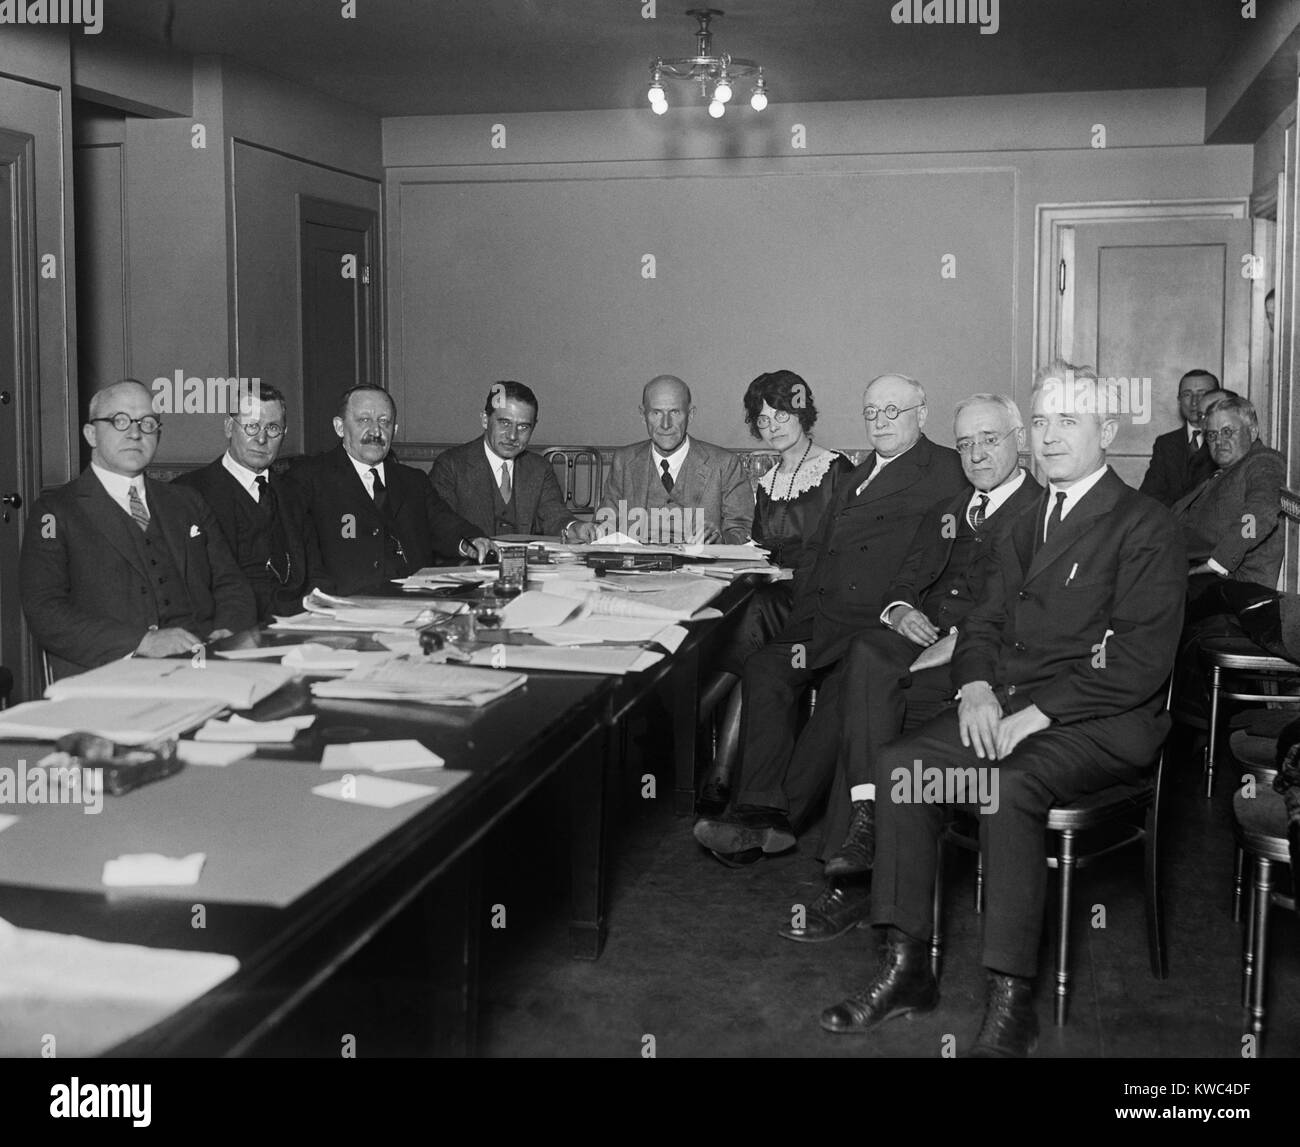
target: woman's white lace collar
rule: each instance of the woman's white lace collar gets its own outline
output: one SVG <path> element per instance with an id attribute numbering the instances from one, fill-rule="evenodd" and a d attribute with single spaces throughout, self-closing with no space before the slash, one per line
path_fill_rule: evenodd
<path id="1" fill-rule="evenodd" d="M 829 469 L 839 455 L 834 451 L 828 451 L 813 460 L 804 462 L 795 476 L 793 484 L 790 484 L 789 475 L 779 474 L 777 467 L 773 467 L 759 478 L 759 483 L 773 500 L 793 500 L 819 485 Z"/>

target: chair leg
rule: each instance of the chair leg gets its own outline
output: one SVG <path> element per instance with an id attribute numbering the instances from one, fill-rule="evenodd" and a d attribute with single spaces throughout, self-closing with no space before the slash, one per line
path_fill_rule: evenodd
<path id="1" fill-rule="evenodd" d="M 1234 923 L 1241 923 L 1241 906 L 1244 866 L 1244 851 L 1238 844 L 1235 848 L 1234 865 L 1234 882 L 1232 904 L 1232 918 Z"/>
<path id="2" fill-rule="evenodd" d="M 1163 926 L 1163 910 L 1159 869 L 1158 810 L 1154 802 L 1147 814 L 1147 824 L 1144 845 L 1144 884 L 1149 954 L 1153 977 L 1161 981 L 1167 977 L 1167 962 Z"/>
<path id="3" fill-rule="evenodd" d="M 1069 991 L 1069 933 L 1072 881 L 1076 861 L 1073 831 L 1065 830 L 1060 833 L 1060 846 L 1058 857 L 1060 901 L 1059 906 L 1057 954 L 1055 978 L 1055 1025 L 1062 1026 L 1066 1023 Z"/>
<path id="4" fill-rule="evenodd" d="M 1208 736 L 1205 754 L 1205 796 L 1208 800 L 1212 796 L 1215 766 L 1215 757 L 1218 733 L 1218 714 L 1221 685 L 1221 668 L 1214 664 L 1211 669 L 1209 724 Z"/>
<path id="5" fill-rule="evenodd" d="M 942 929 L 943 885 L 946 854 L 944 830 L 940 830 L 936 847 L 936 865 L 932 909 L 932 929 L 930 949 L 930 960 L 932 975 L 938 980 L 941 968 L 943 940 Z"/>
<path id="6" fill-rule="evenodd" d="M 1247 1033 L 1256 1036 L 1256 1055 L 1262 1050 L 1263 1037 L 1265 1025 L 1265 1005 L 1267 934 L 1268 918 L 1271 905 L 1272 877 L 1272 862 L 1265 857 L 1255 857 L 1254 905 L 1254 926 L 1252 930 L 1252 952 L 1253 976 L 1247 1010 Z"/>
<path id="7" fill-rule="evenodd" d="M 977 914 L 983 914 L 984 898 L 983 862 L 982 853 L 977 851 L 976 868 L 975 895 L 975 910 Z"/>
<path id="8" fill-rule="evenodd" d="M 1242 973 L 1242 1006 L 1245 1010 L 1250 1006 L 1253 971 L 1256 890 L 1255 879 L 1255 858 L 1246 854 L 1243 861 L 1246 896 L 1246 926 L 1243 938 Z"/>

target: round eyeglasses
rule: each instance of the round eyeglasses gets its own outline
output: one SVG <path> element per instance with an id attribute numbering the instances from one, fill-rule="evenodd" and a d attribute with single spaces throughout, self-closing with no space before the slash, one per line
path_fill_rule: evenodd
<path id="1" fill-rule="evenodd" d="M 276 423 L 262 424 L 257 422 L 245 423 L 236 423 L 249 438 L 257 438 L 263 431 L 269 439 L 276 439 L 282 436 L 284 432 L 284 427 Z"/>
<path id="2" fill-rule="evenodd" d="M 772 416 L 760 415 L 755 419 L 755 425 L 760 429 L 767 429 L 777 425 L 781 425 L 789 422 L 792 416 L 791 412 L 782 410 L 778 410 Z"/>
<path id="3" fill-rule="evenodd" d="M 989 432 L 980 434 L 975 439 L 965 438 L 956 441 L 955 447 L 959 454 L 966 456 L 971 455 L 977 444 L 986 452 L 992 451 L 1007 437 L 1014 432 L 1014 428 L 1000 435 Z"/>
<path id="4" fill-rule="evenodd" d="M 871 423 L 875 421 L 882 412 L 889 421 L 895 421 L 903 413 L 920 408 L 924 403 L 918 403 L 901 409 L 892 403 L 884 407 L 868 406 L 863 408 L 863 418 Z"/>
<path id="5" fill-rule="evenodd" d="M 1239 432 L 1238 428 L 1227 426 L 1219 430 L 1208 430 L 1203 433 L 1208 444 L 1222 439 L 1226 444 L 1232 442 Z"/>
<path id="6" fill-rule="evenodd" d="M 162 423 L 161 419 L 153 415 L 146 415 L 139 418 L 132 418 L 124 412 L 119 412 L 109 417 L 101 417 L 88 419 L 91 423 L 102 422 L 109 422 L 118 432 L 127 432 L 132 425 L 138 425 L 142 434 L 153 435 L 160 430 Z"/>

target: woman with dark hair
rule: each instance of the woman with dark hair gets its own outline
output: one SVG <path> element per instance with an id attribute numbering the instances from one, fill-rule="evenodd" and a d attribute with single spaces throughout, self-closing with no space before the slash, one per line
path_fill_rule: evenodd
<path id="1" fill-rule="evenodd" d="M 853 470 L 853 464 L 843 455 L 815 444 L 810 435 L 818 416 L 811 389 L 797 373 L 780 369 L 754 378 L 744 396 L 745 420 L 753 436 L 780 454 L 780 462 L 759 479 L 752 533 L 754 542 L 768 550 L 771 563 L 791 572 L 784 579 L 760 585 L 749 602 L 733 636 L 719 657 L 719 669 L 739 679 L 746 657 L 772 639 L 782 629 L 791 612 L 795 580 L 811 566 L 814 556 L 809 545 L 842 477 Z M 720 812 L 726 805 L 740 728 L 741 692 L 738 681 L 729 696 L 720 729 L 714 762 L 701 792 L 699 805 L 702 815 Z"/>

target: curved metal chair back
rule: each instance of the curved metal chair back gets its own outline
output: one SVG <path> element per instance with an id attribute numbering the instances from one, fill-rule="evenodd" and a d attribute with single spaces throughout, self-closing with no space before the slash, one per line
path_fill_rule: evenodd
<path id="1" fill-rule="evenodd" d="M 542 451 L 543 455 L 556 471 L 557 477 L 568 508 L 578 512 L 595 510 L 600 500 L 603 484 L 603 462 L 599 449 L 593 446 L 550 446 Z"/>

